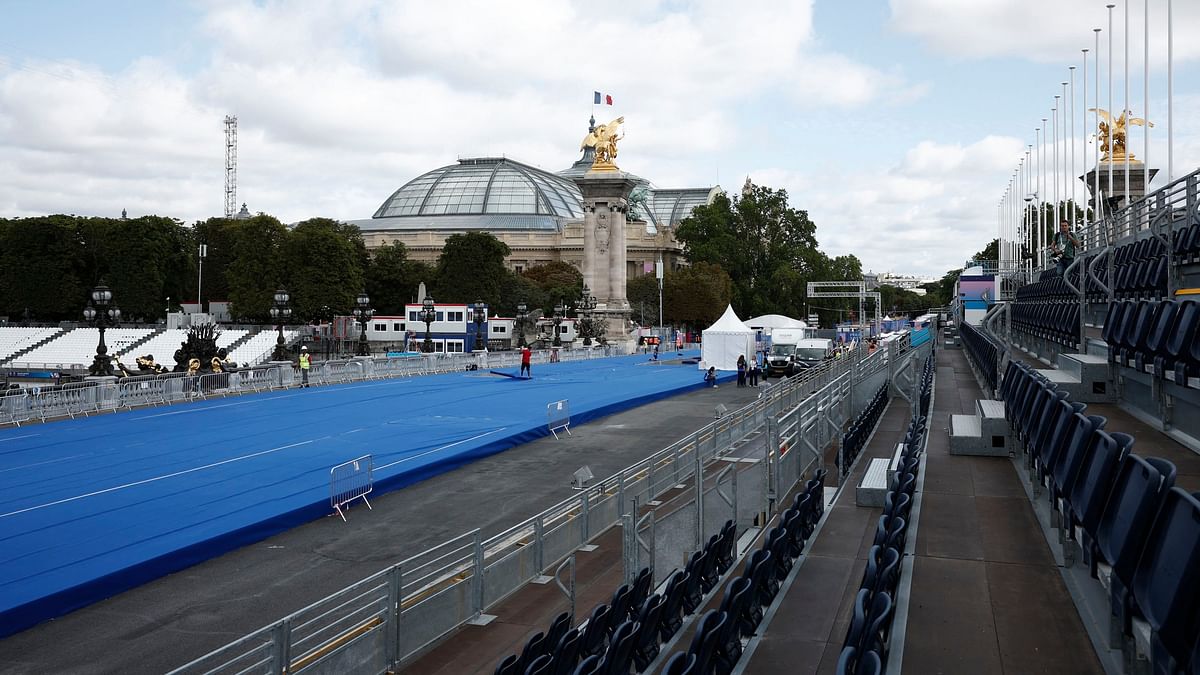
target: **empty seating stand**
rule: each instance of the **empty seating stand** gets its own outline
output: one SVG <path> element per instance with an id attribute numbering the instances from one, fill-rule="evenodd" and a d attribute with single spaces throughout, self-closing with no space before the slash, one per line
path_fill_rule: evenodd
<path id="1" fill-rule="evenodd" d="M 1173 486 L 1177 469 L 1169 460 L 1136 455 L 1133 436 L 1105 431 L 1106 418 L 1087 414 L 1087 404 L 1074 403 L 1036 370 L 1014 363 L 1007 368 L 1001 392 L 1009 411 L 1014 438 L 1022 445 L 1035 495 L 1042 494 L 1047 498 L 1068 566 L 1079 560 L 1108 596 L 1110 647 L 1123 649 L 1130 665 L 1143 658 L 1152 673 L 1170 674 L 1196 672 L 1196 641 L 1200 631 L 1200 516 L 1200 499 Z M 1113 357 L 1124 363 L 1136 358 L 1137 352 L 1124 350 L 1124 343 Z"/>

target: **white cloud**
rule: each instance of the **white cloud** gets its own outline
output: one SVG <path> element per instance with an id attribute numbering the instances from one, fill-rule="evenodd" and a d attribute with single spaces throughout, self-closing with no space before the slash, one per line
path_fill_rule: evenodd
<path id="1" fill-rule="evenodd" d="M 893 26 L 900 32 L 916 36 L 938 52 L 956 58 L 1016 57 L 1045 62 L 1076 63 L 1081 57 L 1080 50 L 1094 48 L 1094 28 L 1101 28 L 1101 50 L 1108 54 L 1108 12 L 1104 2 L 1095 0 L 889 0 Z M 1200 58 L 1200 44 L 1191 38 L 1200 30 L 1200 3 L 1176 0 L 1173 7 L 1174 39 L 1174 57 L 1179 63 Z M 1166 3 L 1154 0 L 1150 0 L 1151 64 L 1160 68 L 1166 61 Z M 1131 63 L 1142 63 L 1145 27 L 1141 2 L 1130 5 L 1130 37 Z M 1124 49 L 1124 3 L 1113 9 L 1114 49 L 1120 59 Z"/>
<path id="2" fill-rule="evenodd" d="M 626 114 L 629 140 L 621 152 L 629 167 L 665 185 L 712 184 L 719 155 L 736 151 L 744 129 L 739 126 L 737 107 L 757 102 L 773 106 L 803 102 L 803 108 L 853 108 L 887 96 L 920 95 L 898 72 L 882 72 L 816 46 L 810 2 L 628 2 L 605 5 L 543 1 L 515 5 L 482 1 L 449 3 L 315 0 L 304 2 L 226 0 L 207 7 L 192 39 L 208 53 L 197 72 L 181 72 L 150 56 L 117 73 L 105 73 L 88 64 L 3 58 L 0 71 L 0 216 L 69 212 L 105 214 L 155 212 L 192 220 L 220 213 L 223 194 L 222 117 L 231 113 L 239 116 L 239 200 L 289 221 L 320 215 L 353 218 L 369 216 L 395 188 L 419 174 L 467 155 L 504 154 L 555 171 L 575 160 L 594 88 L 615 94 L 615 114 Z"/>

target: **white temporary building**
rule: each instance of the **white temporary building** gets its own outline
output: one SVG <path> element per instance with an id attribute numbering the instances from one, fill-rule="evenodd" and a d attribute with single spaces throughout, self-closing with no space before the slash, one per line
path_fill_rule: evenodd
<path id="1" fill-rule="evenodd" d="M 722 316 L 711 326 L 702 332 L 700 369 L 706 370 L 710 367 L 726 371 L 736 370 L 739 356 L 749 357 L 754 354 L 756 347 L 756 334 L 739 319 L 730 305 Z"/>
<path id="2" fill-rule="evenodd" d="M 803 321 L 791 318 L 783 315 L 773 314 L 768 314 L 746 320 L 744 323 L 753 330 L 761 330 L 765 336 L 770 336 L 773 330 L 777 328 L 788 329 L 800 329 L 807 328 L 807 323 Z"/>

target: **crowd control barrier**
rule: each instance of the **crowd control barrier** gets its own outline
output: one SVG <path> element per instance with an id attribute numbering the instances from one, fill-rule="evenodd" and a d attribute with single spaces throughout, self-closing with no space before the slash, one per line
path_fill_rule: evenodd
<path id="1" fill-rule="evenodd" d="M 346 511 L 354 500 L 361 499 L 371 509 L 367 496 L 373 489 L 373 455 L 366 455 L 332 467 L 330 474 L 330 484 L 331 506 L 346 522 Z"/>

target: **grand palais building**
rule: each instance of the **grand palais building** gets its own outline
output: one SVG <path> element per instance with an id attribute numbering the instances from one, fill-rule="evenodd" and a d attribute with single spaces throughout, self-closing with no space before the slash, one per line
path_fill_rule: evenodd
<path id="1" fill-rule="evenodd" d="M 435 263 L 448 236 L 473 231 L 487 231 L 508 245 L 512 252 L 506 262 L 518 272 L 528 267 L 560 260 L 581 268 L 584 248 L 582 195 L 573 179 L 586 173 L 594 161 L 594 148 L 587 147 L 581 158 L 568 168 L 552 173 L 508 158 L 486 157 L 460 159 L 457 163 L 434 169 L 413 179 L 394 192 L 369 219 L 349 221 L 360 229 L 369 249 L 398 241 L 407 247 L 410 259 Z M 627 273 L 630 278 L 651 271 L 659 258 L 669 270 L 681 263 L 682 250 L 674 235 L 674 228 L 699 205 L 708 204 L 721 192 L 719 186 L 661 190 L 644 178 L 630 175 L 639 183 L 631 196 L 627 237 Z"/>

